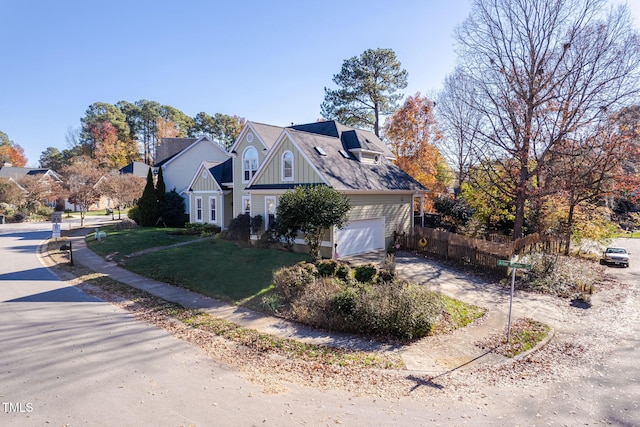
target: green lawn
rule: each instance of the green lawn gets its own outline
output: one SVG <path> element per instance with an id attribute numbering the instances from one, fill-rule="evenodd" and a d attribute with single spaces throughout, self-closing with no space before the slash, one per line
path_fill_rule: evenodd
<path id="1" fill-rule="evenodd" d="M 264 292 L 270 288 L 274 271 L 285 265 L 291 265 L 300 261 L 309 259 L 308 255 L 272 249 L 242 248 L 231 242 L 220 239 L 213 239 L 152 253 L 139 257 L 132 258 L 126 261 L 126 268 L 136 273 L 162 281 L 185 287 L 206 295 L 235 303 L 241 303 Z"/>
<path id="2" fill-rule="evenodd" d="M 187 241 L 199 239 L 200 236 L 171 234 L 179 229 L 171 228 L 140 227 L 134 229 L 117 231 L 113 225 L 101 227 L 100 230 L 106 232 L 107 237 L 100 241 L 95 240 L 95 233 L 91 233 L 86 237 L 87 246 L 101 256 L 113 255 L 113 260 L 118 261 L 123 257 L 142 250 L 155 247 L 162 247 Z"/>

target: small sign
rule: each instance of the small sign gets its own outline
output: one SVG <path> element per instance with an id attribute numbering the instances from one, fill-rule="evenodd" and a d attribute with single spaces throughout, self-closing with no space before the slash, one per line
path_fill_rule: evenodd
<path id="1" fill-rule="evenodd" d="M 531 264 L 520 263 L 507 260 L 498 260 L 497 263 L 498 266 L 502 266 L 506 267 L 517 268 L 531 269 Z"/>
<path id="2" fill-rule="evenodd" d="M 51 214 L 51 221 L 54 223 L 61 223 L 62 221 L 62 212 L 60 211 L 56 211 Z"/>
<path id="3" fill-rule="evenodd" d="M 56 223 L 53 224 L 52 233 L 52 238 L 54 239 L 58 239 L 61 237 L 60 228 L 60 224 Z"/>

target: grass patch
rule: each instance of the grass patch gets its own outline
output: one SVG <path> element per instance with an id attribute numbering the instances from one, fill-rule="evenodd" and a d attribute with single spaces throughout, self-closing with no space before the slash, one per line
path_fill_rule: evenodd
<path id="1" fill-rule="evenodd" d="M 448 333 L 456 329 L 463 327 L 480 318 L 486 313 L 486 309 L 457 300 L 442 294 L 440 295 L 443 307 L 443 318 L 434 327 L 433 334 L 441 334 Z"/>
<path id="2" fill-rule="evenodd" d="M 106 232 L 106 238 L 99 241 L 95 239 L 95 233 L 88 234 L 85 239 L 87 246 L 92 250 L 103 257 L 112 254 L 113 261 L 119 261 L 126 256 L 149 248 L 169 246 L 178 243 L 199 239 L 199 235 L 190 235 L 172 234 L 175 232 L 183 229 L 171 228 L 139 227 L 134 229 L 116 230 L 114 225 L 100 227 L 100 231 Z"/>
<path id="3" fill-rule="evenodd" d="M 83 291 L 109 302 L 114 303 L 146 321 L 166 330 L 173 331 L 170 320 L 173 319 L 191 328 L 205 332 L 212 337 L 219 336 L 236 343 L 256 353 L 274 355 L 325 366 L 347 366 L 357 368 L 388 369 L 405 369 L 404 363 L 398 354 L 356 351 L 303 343 L 298 341 L 265 334 L 209 315 L 203 311 L 190 309 L 154 296 L 148 293 L 113 280 L 106 276 L 96 273 L 82 266 L 69 266 L 66 255 L 58 251 L 59 242 L 48 244 L 49 256 L 57 263 L 55 268 L 59 271 L 71 274 L 76 277 Z M 207 342 L 197 342 L 201 347 L 206 347 Z"/>
<path id="4" fill-rule="evenodd" d="M 531 349 L 544 340 L 550 331 L 550 327 L 544 324 L 528 318 L 515 319 L 511 326 L 511 334 L 509 342 L 507 342 L 507 327 L 503 333 L 490 336 L 481 341 L 476 343 L 477 346 L 490 351 L 510 358 L 514 357 Z"/>
<path id="5" fill-rule="evenodd" d="M 151 278 L 184 287 L 209 296 L 234 303 L 240 304 L 251 299 L 256 295 L 269 289 L 272 285 L 274 271 L 283 266 L 292 265 L 300 261 L 308 259 L 308 255 L 271 249 L 243 248 L 234 243 L 220 239 L 205 240 L 184 246 L 167 249 L 126 260 L 126 269 Z"/>

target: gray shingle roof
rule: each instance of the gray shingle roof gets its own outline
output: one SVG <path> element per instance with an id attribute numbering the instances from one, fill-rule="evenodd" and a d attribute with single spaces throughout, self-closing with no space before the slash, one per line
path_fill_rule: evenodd
<path id="1" fill-rule="evenodd" d="M 382 141 L 372 132 L 366 130 L 353 128 L 343 125 L 336 121 L 324 121 L 312 123 L 290 126 L 291 129 L 328 136 L 339 138 L 346 150 L 355 150 L 359 149 L 381 153 L 386 157 L 393 159 L 395 157 L 383 141 Z"/>
<path id="2" fill-rule="evenodd" d="M 214 166 L 209 168 L 210 172 L 221 188 L 227 188 L 222 183 L 230 183 L 233 181 L 232 166 L 233 159 L 231 157 L 225 161 L 217 164 Z"/>
<path id="3" fill-rule="evenodd" d="M 24 176 L 31 176 L 44 175 L 51 170 L 50 169 L 42 168 L 29 168 L 6 166 L 0 166 L 0 177 L 5 177 L 14 179 L 18 179 Z"/>
<path id="4" fill-rule="evenodd" d="M 385 157 L 381 156 L 378 164 L 362 163 L 352 156 L 346 158 L 341 155 L 339 150 L 344 149 L 343 142 L 337 138 L 294 130 L 290 130 L 293 138 L 300 148 L 327 180 L 330 186 L 338 190 L 361 190 L 365 191 L 386 190 L 404 190 L 425 191 L 424 187 Z M 321 147 L 327 156 L 320 155 L 313 147 Z"/>
<path id="5" fill-rule="evenodd" d="M 120 173 L 125 174 L 131 174 L 135 176 L 138 176 L 146 178 L 150 167 L 143 162 L 130 162 L 129 164 L 119 170 Z"/>
<path id="6" fill-rule="evenodd" d="M 157 143 L 156 148 L 156 155 L 155 164 L 156 166 L 174 156 L 189 146 L 199 138 L 161 138 L 159 143 Z"/>
<path id="7" fill-rule="evenodd" d="M 269 148 L 271 148 L 284 129 L 283 127 L 274 126 L 255 122 L 250 122 L 251 126 L 255 129 L 259 136 L 267 146 Z"/>

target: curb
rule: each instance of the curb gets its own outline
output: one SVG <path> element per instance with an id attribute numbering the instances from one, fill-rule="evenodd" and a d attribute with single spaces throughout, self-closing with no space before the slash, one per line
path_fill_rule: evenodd
<path id="1" fill-rule="evenodd" d="M 555 336 L 555 329 L 548 325 L 550 329 L 546 337 L 534 347 L 526 351 L 504 361 L 495 365 L 495 366 L 502 367 L 506 365 L 515 363 L 528 357 L 545 347 Z"/>

